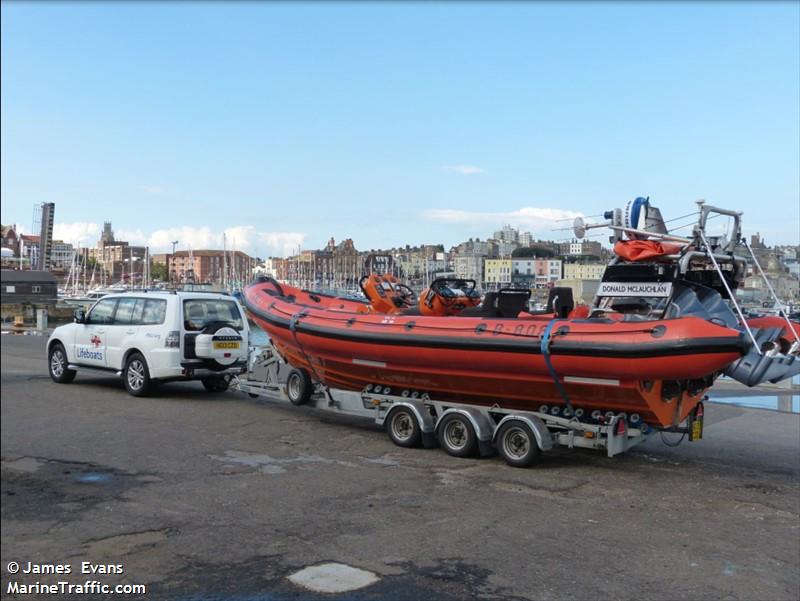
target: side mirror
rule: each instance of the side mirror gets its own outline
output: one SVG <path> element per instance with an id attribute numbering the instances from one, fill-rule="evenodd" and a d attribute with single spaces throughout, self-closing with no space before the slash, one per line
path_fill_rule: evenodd
<path id="1" fill-rule="evenodd" d="M 74 322 L 80 324 L 86 323 L 86 313 L 85 309 L 76 309 L 74 312 Z"/>

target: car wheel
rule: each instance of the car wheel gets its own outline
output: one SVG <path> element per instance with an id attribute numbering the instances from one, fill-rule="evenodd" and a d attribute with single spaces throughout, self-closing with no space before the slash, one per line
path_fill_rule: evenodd
<path id="1" fill-rule="evenodd" d="M 73 381 L 76 375 L 76 371 L 68 368 L 68 363 L 66 353 L 64 347 L 58 343 L 52 346 L 48 354 L 48 369 L 51 379 L 58 383 L 69 383 Z"/>
<path id="2" fill-rule="evenodd" d="M 143 356 L 139 353 L 133 353 L 128 357 L 122 374 L 125 387 L 128 393 L 134 396 L 140 397 L 147 396 L 151 389 L 152 385 L 147 365 Z"/>

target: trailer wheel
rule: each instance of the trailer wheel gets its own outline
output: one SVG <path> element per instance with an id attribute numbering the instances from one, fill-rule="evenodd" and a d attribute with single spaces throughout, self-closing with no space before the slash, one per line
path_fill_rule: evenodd
<path id="1" fill-rule="evenodd" d="M 421 427 L 413 411 L 406 407 L 398 407 L 391 412 L 386 424 L 386 428 L 390 438 L 394 444 L 403 447 L 416 447 L 420 446 L 422 438 Z"/>
<path id="2" fill-rule="evenodd" d="M 527 467 L 534 463 L 540 454 L 540 450 L 535 437 L 529 426 L 520 420 L 510 420 L 501 426 L 496 439 L 496 445 L 499 453 L 508 465 L 515 467 Z"/>
<path id="3" fill-rule="evenodd" d="M 306 403 L 310 398 L 313 391 L 313 387 L 310 376 L 305 370 L 296 368 L 291 370 L 287 378 L 286 385 L 287 395 L 291 403 L 298 406 Z"/>
<path id="4" fill-rule="evenodd" d="M 437 434 L 440 446 L 450 455 L 458 457 L 468 457 L 476 455 L 478 450 L 478 441 L 476 433 L 468 417 L 458 413 L 451 413 L 444 417 L 438 429 Z"/>

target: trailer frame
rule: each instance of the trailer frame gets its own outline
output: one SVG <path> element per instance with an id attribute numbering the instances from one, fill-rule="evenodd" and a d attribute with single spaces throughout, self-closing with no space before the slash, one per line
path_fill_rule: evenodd
<path id="1" fill-rule="evenodd" d="M 402 408 L 415 417 L 420 432 L 419 443 L 426 448 L 442 445 L 446 452 L 455 455 L 458 448 L 448 443 L 443 437 L 442 426 L 444 422 L 456 422 L 467 431 L 471 428 L 477 440 L 474 449 L 480 457 L 493 455 L 497 450 L 512 465 L 530 465 L 541 452 L 547 452 L 558 447 L 604 450 L 608 457 L 616 456 L 645 441 L 653 431 L 645 426 L 632 428 L 622 415 L 604 416 L 602 423 L 593 423 L 540 411 L 521 410 L 504 407 L 502 400 L 490 406 L 438 400 L 424 393 L 404 390 L 398 394 L 389 387 L 368 384 L 361 392 L 331 388 L 316 382 L 314 391 L 303 405 L 320 410 L 373 420 L 377 424 L 389 428 L 393 415 Z M 269 344 L 250 348 L 246 372 L 230 379 L 230 388 L 248 394 L 252 397 L 264 397 L 272 401 L 293 404 L 286 387 L 287 374 L 293 369 Z M 517 426 L 515 434 L 530 432 L 536 448 L 530 461 L 512 463 L 505 452 L 498 448 L 498 436 L 511 421 Z M 398 444 L 390 431 L 390 437 Z"/>

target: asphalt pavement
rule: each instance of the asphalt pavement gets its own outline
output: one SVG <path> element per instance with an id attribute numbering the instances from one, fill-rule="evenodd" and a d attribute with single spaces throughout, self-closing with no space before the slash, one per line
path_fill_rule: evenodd
<path id="1" fill-rule="evenodd" d="M 657 436 L 625 455 L 609 459 L 599 452 L 560 450 L 546 456 L 532 469 L 511 469 L 498 458 L 456 459 L 437 449 L 400 449 L 374 423 L 249 398 L 239 393 L 209 393 L 198 383 L 165 384 L 154 397 L 142 399 L 127 396 L 118 378 L 81 374 L 69 385 L 54 384 L 47 375 L 43 337 L 3 335 L 1 357 L 2 376 L 2 582 L 4 598 L 92 598 L 85 596 L 8 594 L 9 583 L 84 582 L 80 564 L 123 566 L 123 574 L 91 575 L 105 583 L 146 584 L 148 593 L 124 598 L 269 600 L 300 599 L 499 599 L 663 599 L 798 600 L 800 590 L 800 415 L 708 403 L 704 440 L 669 448 Z M 327 562 L 337 562 L 375 574 L 372 584 L 345 594 L 316 593 L 288 579 L 295 571 Z M 73 566 L 70 575 L 9 574 L 9 562 Z"/>

